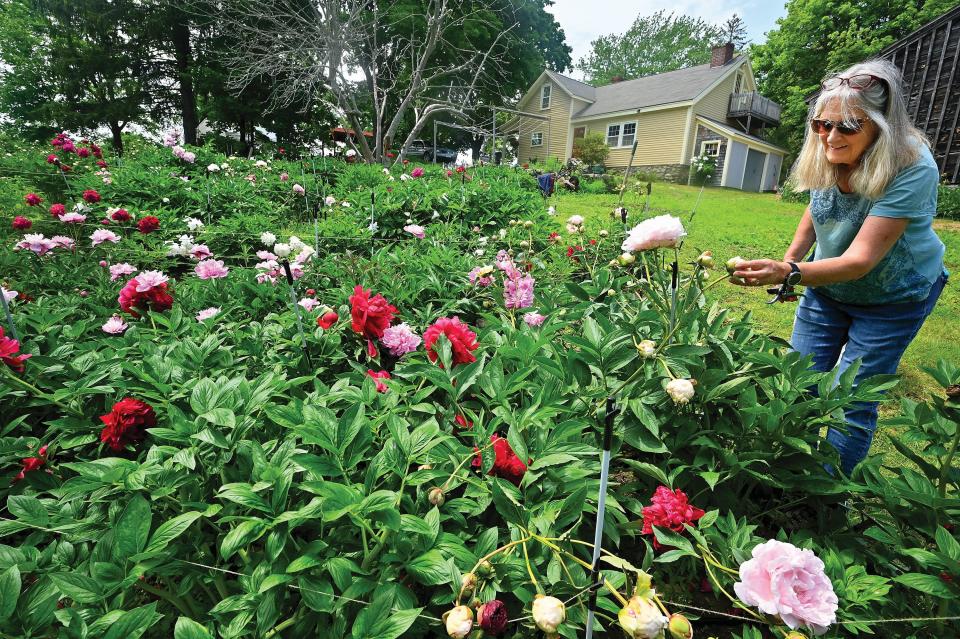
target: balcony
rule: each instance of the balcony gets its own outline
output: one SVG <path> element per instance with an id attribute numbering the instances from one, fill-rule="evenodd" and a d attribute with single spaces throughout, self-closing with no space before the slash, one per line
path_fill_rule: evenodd
<path id="1" fill-rule="evenodd" d="M 731 94 L 727 118 L 744 121 L 748 131 L 757 125 L 772 126 L 777 126 L 780 122 L 781 106 L 772 100 L 754 92 Z"/>

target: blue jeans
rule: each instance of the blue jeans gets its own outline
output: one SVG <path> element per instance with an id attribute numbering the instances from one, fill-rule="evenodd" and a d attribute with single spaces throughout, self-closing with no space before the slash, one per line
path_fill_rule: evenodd
<path id="1" fill-rule="evenodd" d="M 879 374 L 894 374 L 906 349 L 934 307 L 947 281 L 947 275 L 940 276 L 925 301 L 871 306 L 840 303 L 807 287 L 797 310 L 791 342 L 794 351 L 813 357 L 813 370 L 828 372 L 836 366 L 838 378 L 857 358 L 863 361 L 854 382 Z M 843 433 L 829 428 L 826 440 L 839 451 L 842 472 L 849 475 L 855 466 L 867 456 L 877 425 L 878 404 L 874 402 L 857 402 L 844 413 L 849 432 Z"/>

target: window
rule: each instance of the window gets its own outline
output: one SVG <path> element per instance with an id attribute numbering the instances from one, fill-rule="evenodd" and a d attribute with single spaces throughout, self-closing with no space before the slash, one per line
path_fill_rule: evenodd
<path id="1" fill-rule="evenodd" d="M 743 72 L 739 71 L 736 76 L 735 84 L 733 93 L 739 93 L 741 92 L 743 76 Z"/>
<path id="2" fill-rule="evenodd" d="M 543 140 L 543 132 L 533 132 L 531 138 L 531 146 L 542 146 Z"/>
<path id="3" fill-rule="evenodd" d="M 720 140 L 704 140 L 701 144 L 701 155 L 705 155 L 711 157 L 719 157 Z"/>
<path id="4" fill-rule="evenodd" d="M 619 146 L 620 124 L 612 124 L 608 125 L 607 134 L 607 145 L 611 147 Z"/>
<path id="5" fill-rule="evenodd" d="M 629 123 L 624 123 L 622 129 L 621 146 L 632 146 L 635 140 L 636 124 L 634 121 Z"/>
<path id="6" fill-rule="evenodd" d="M 541 110 L 550 108 L 550 100 L 551 96 L 552 88 L 550 84 L 544 84 L 541 89 Z"/>

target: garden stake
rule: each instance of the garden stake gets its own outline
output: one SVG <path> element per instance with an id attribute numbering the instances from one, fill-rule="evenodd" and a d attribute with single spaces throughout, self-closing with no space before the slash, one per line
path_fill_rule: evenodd
<path id="1" fill-rule="evenodd" d="M 312 368 L 312 364 L 307 347 L 300 310 L 296 297 L 296 292 L 294 286 L 294 281 L 288 260 L 285 259 L 282 263 L 285 272 L 289 287 L 291 302 L 296 315 L 299 335 L 300 335 L 302 346 L 307 360 L 308 366 Z"/>
<path id="2" fill-rule="evenodd" d="M 304 184 L 304 197 L 307 214 L 309 215 L 310 211 L 309 198 L 309 192 L 306 186 L 305 171 L 303 163 L 301 161 L 301 174 L 302 180 Z"/>
<path id="3" fill-rule="evenodd" d="M 375 210 L 375 192 L 371 189 L 371 212 L 369 229 L 371 233 L 370 252 L 371 257 L 373 256 L 374 248 L 374 236 L 376 231 Z"/>
<path id="4" fill-rule="evenodd" d="M 614 400 L 608 396 L 606 404 L 606 411 L 604 428 L 600 483 L 593 551 L 591 575 L 590 580 L 592 590 L 588 606 L 588 615 L 586 625 L 586 639 L 592 639 L 598 586 L 603 582 L 598 579 L 602 536 L 612 443 L 613 429 L 613 422 L 616 415 Z"/>
<path id="5" fill-rule="evenodd" d="M 641 217 L 648 208 L 652 189 L 652 183 L 648 181 L 646 188 L 646 195 L 643 208 L 641 212 Z"/>
<path id="6" fill-rule="evenodd" d="M 317 209 L 313 210 L 315 239 L 315 254 L 319 254 L 319 237 L 318 224 L 319 210 L 324 200 L 325 193 L 322 193 L 317 179 L 315 157 L 311 156 L 312 172 L 313 172 L 314 184 L 318 200 Z"/>
<path id="7" fill-rule="evenodd" d="M 206 220 L 207 224 L 210 224 L 210 205 L 211 201 L 210 194 L 210 186 L 211 174 L 209 170 L 207 172 L 207 178 L 205 182 L 206 189 Z"/>
<path id="8" fill-rule="evenodd" d="M 676 312 L 678 289 L 678 278 L 679 280 L 678 263 L 676 259 L 671 265 L 671 300 L 670 309 L 669 328 L 671 336 L 672 336 L 676 319 Z"/>
<path id="9" fill-rule="evenodd" d="M 618 201 L 618 207 L 622 207 L 622 204 L 629 176 L 630 175 L 634 159 L 638 146 L 638 139 L 635 138 L 633 143 L 629 162 L 625 171 L 623 181 L 620 189 Z"/>
<path id="10" fill-rule="evenodd" d="M 705 185 L 705 181 L 703 185 L 702 184 L 695 203 L 688 220 L 688 224 L 692 223 L 694 217 L 698 207 Z"/>
<path id="11" fill-rule="evenodd" d="M 0 291 L 0 303 L 2 303 L 6 318 L 6 320 L 10 330 L 10 334 L 13 339 L 19 341 L 19 338 L 16 331 L 11 313 L 10 312 L 8 303 L 4 294 Z"/>

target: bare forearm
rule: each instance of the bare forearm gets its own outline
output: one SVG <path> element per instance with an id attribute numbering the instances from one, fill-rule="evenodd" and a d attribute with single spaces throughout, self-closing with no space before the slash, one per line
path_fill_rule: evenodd
<path id="1" fill-rule="evenodd" d="M 872 268 L 869 264 L 858 261 L 845 256 L 825 259 L 809 262 L 797 263 L 802 275 L 801 284 L 805 286 L 820 286 L 856 280 L 864 276 Z"/>
<path id="2" fill-rule="evenodd" d="M 804 259 L 816 240 L 816 235 L 808 207 L 804 213 L 799 223 L 792 241 L 784 255 L 784 261 L 798 262 Z"/>

